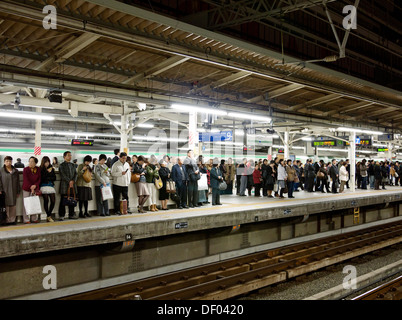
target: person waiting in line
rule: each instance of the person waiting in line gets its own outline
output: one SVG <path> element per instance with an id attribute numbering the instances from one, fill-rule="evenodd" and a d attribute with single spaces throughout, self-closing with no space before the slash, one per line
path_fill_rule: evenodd
<path id="1" fill-rule="evenodd" d="M 175 183 L 176 187 L 176 193 L 177 191 L 179 198 L 180 196 L 180 203 L 178 203 L 178 207 L 179 209 L 188 208 L 187 203 L 187 185 L 189 178 L 185 167 L 182 162 L 182 160 L 179 156 L 177 159 L 177 164 L 172 167 L 172 171 L 171 175 L 172 179 Z M 208 192 L 208 190 L 205 191 Z"/>
<path id="2" fill-rule="evenodd" d="M 37 166 L 38 162 L 38 158 L 32 156 L 29 160 L 29 164 L 28 167 L 24 168 L 23 173 L 23 184 L 22 188 L 23 190 L 23 198 L 26 198 L 36 194 L 40 191 L 41 173 L 41 169 Z M 26 213 L 25 206 L 23 206 L 23 221 L 25 224 L 34 223 L 40 223 L 40 216 L 38 219 L 38 215 L 32 215 L 29 217 Z"/>
<path id="3" fill-rule="evenodd" d="M 169 164 L 165 161 L 160 162 L 161 167 L 159 171 L 159 175 L 162 180 L 163 184 L 160 190 L 159 191 L 159 199 L 161 202 L 162 210 L 168 210 L 167 205 L 169 198 L 169 194 L 166 189 L 166 183 L 168 179 L 170 179 L 171 172 L 167 166 Z"/>
<path id="4" fill-rule="evenodd" d="M 233 193 L 233 185 L 236 175 L 236 167 L 234 163 L 232 158 L 228 158 L 228 160 L 226 164 L 225 165 L 225 169 L 224 180 L 226 181 L 227 185 L 227 189 L 225 190 L 225 194 L 229 194 L 232 195 Z"/>
<path id="5" fill-rule="evenodd" d="M 382 162 L 380 168 L 381 166 L 382 181 L 381 179 L 382 189 L 385 190 L 386 190 L 385 185 L 389 180 L 389 174 L 388 170 L 389 170 L 388 166 L 388 162 Z"/>
<path id="6" fill-rule="evenodd" d="M 190 208 L 199 207 L 198 202 L 198 181 L 200 178 L 200 173 L 196 162 L 194 158 L 194 155 L 192 150 L 188 150 L 186 159 L 184 161 L 184 165 L 186 165 L 186 170 L 188 174 L 189 178 L 188 187 L 188 204 Z"/>
<path id="7" fill-rule="evenodd" d="M 23 161 L 19 158 L 17 158 L 17 161 L 14 165 L 15 168 L 20 169 L 22 169 L 26 166 L 21 162 Z"/>
<path id="8" fill-rule="evenodd" d="M 345 161 L 344 160 L 340 169 L 340 181 L 341 183 L 339 193 L 342 193 L 344 190 L 345 185 L 346 185 L 349 178 L 349 176 L 347 170 L 348 163 Z"/>
<path id="9" fill-rule="evenodd" d="M 95 192 L 97 208 L 98 215 L 103 216 L 109 216 L 109 209 L 108 200 L 102 200 L 102 193 L 101 188 L 109 186 L 110 188 L 110 178 L 111 172 L 110 168 L 106 165 L 107 157 L 105 154 L 101 154 L 97 165 L 95 165 L 93 170 L 95 179 Z"/>
<path id="10" fill-rule="evenodd" d="M 313 192 L 314 190 L 314 181 L 316 177 L 315 170 L 314 168 L 312 159 L 308 159 L 305 168 L 305 174 L 307 179 L 306 180 L 307 186 L 304 188 L 309 192 Z"/>
<path id="11" fill-rule="evenodd" d="M 160 210 L 157 209 L 157 190 L 155 184 L 155 179 L 159 179 L 159 169 L 157 166 L 157 160 L 155 156 L 151 156 L 149 160 L 145 162 L 145 178 L 147 183 L 149 194 L 149 211 L 155 212 Z"/>
<path id="12" fill-rule="evenodd" d="M 288 178 L 285 167 L 284 160 L 282 159 L 279 160 L 278 169 L 278 186 L 280 193 L 280 198 L 284 198 L 283 194 L 286 187 L 286 182 Z"/>
<path id="13" fill-rule="evenodd" d="M 379 190 L 379 187 L 382 181 L 382 176 L 381 169 L 380 165 L 378 161 L 375 161 L 373 168 L 375 181 L 374 186 L 374 190 Z"/>
<path id="14" fill-rule="evenodd" d="M 127 213 L 131 214 L 131 211 L 129 210 L 129 206 L 128 187 L 131 181 L 130 168 L 129 164 L 126 161 L 127 155 L 124 151 L 120 153 L 119 161 L 115 162 L 112 167 L 111 174 L 114 179 L 113 186 L 114 208 L 116 215 L 121 215 L 120 208 L 120 196 L 127 201 Z"/>
<path id="15" fill-rule="evenodd" d="M 255 197 L 260 197 L 261 195 L 261 188 L 263 181 L 260 166 L 261 165 L 257 164 L 254 169 L 253 174 L 253 179 L 254 185 L 255 191 L 254 189 Z"/>
<path id="16" fill-rule="evenodd" d="M 52 166 L 56 172 L 57 171 L 59 170 L 59 164 L 58 159 L 57 157 L 53 157 Z"/>
<path id="17" fill-rule="evenodd" d="M 88 211 L 88 204 L 92 199 L 91 179 L 89 182 L 84 180 L 84 175 L 89 173 L 92 178 L 92 170 L 90 166 L 92 162 L 92 156 L 88 155 L 84 157 L 83 162 L 78 166 L 77 173 L 78 173 L 77 178 L 78 202 L 79 200 L 79 217 L 82 218 L 91 217 Z M 83 205 L 85 211 L 83 213 Z"/>
<path id="18" fill-rule="evenodd" d="M 219 166 L 219 159 L 214 157 L 213 162 L 213 167 L 211 170 L 210 174 L 211 178 L 212 196 L 212 204 L 213 206 L 218 205 L 222 205 L 220 201 L 220 192 L 219 185 L 223 180 L 223 176 L 218 166 Z"/>
<path id="19" fill-rule="evenodd" d="M 262 184 L 262 193 L 263 197 L 267 196 L 267 186 L 268 168 L 269 164 L 267 159 L 264 159 L 262 163 L 261 168 Z"/>
<path id="20" fill-rule="evenodd" d="M 286 165 L 287 182 L 288 194 L 288 198 L 294 198 L 293 193 L 294 189 L 294 185 L 297 174 L 295 169 L 292 164 L 292 160 L 288 159 Z"/>
<path id="21" fill-rule="evenodd" d="M 54 186 L 56 179 L 56 175 L 54 169 L 50 163 L 49 157 L 45 156 L 42 159 L 40 167 L 41 171 L 41 175 L 40 190 L 42 192 L 42 196 L 44 201 L 44 208 L 47 215 L 47 222 L 54 222 L 51 216 L 53 210 L 55 206 L 56 198 L 55 196 L 56 192 Z M 48 204 L 50 199 L 50 205 Z"/>
<path id="22" fill-rule="evenodd" d="M 63 155 L 64 162 L 61 163 L 59 167 L 60 179 L 61 179 L 60 184 L 60 192 L 59 215 L 59 220 L 63 222 L 65 215 L 65 202 L 63 201 L 70 193 L 70 197 L 73 197 L 77 192 L 76 182 L 77 178 L 77 171 L 74 164 L 71 162 L 72 156 L 70 151 L 66 151 Z M 74 213 L 74 205 L 68 205 L 69 211 L 69 219 L 77 219 Z"/>
<path id="23" fill-rule="evenodd" d="M 13 158 L 10 156 L 6 156 L 4 159 L 4 165 L 0 169 L 0 194 L 5 194 L 5 205 L 7 218 L 5 222 L 8 224 L 16 224 L 16 202 L 22 190 L 19 181 L 19 172 L 12 164 Z"/>
<path id="24" fill-rule="evenodd" d="M 206 175 L 208 181 L 208 171 L 205 165 L 204 160 L 204 158 L 201 154 L 198 159 L 198 168 L 201 175 Z M 198 193 L 198 205 L 201 206 L 204 204 L 208 203 L 208 192 L 207 192 L 204 190 L 199 190 Z"/>
<path id="25" fill-rule="evenodd" d="M 114 149 L 114 155 L 115 155 L 111 161 L 110 166 L 112 167 L 114 164 L 115 163 L 120 159 L 120 149 Z"/>
<path id="26" fill-rule="evenodd" d="M 242 162 L 238 167 L 238 173 L 237 173 L 240 177 L 240 196 L 246 196 L 245 192 L 247 188 L 248 177 L 247 168 L 247 159 L 245 158 L 244 157 Z"/>
<path id="27" fill-rule="evenodd" d="M 370 189 L 374 189 L 375 185 L 375 179 L 374 170 L 375 164 L 374 160 L 369 160 L 368 163 L 368 171 L 367 169 L 368 177 L 369 181 Z"/>
<path id="28" fill-rule="evenodd" d="M 360 165 L 361 184 L 361 189 L 366 190 L 367 190 L 367 180 L 368 176 L 366 163 L 366 159 L 363 159 Z"/>
<path id="29" fill-rule="evenodd" d="M 275 167 L 275 163 L 272 159 L 266 169 L 267 173 L 266 184 L 267 194 L 268 198 L 274 198 L 274 195 L 273 197 L 272 193 L 274 189 L 275 179 L 275 171 L 274 173 Z"/>
<path id="30" fill-rule="evenodd" d="M 329 174 L 332 181 L 332 183 L 331 190 L 333 194 L 338 193 L 337 188 L 339 176 L 339 173 L 336 159 L 333 159 L 332 162 L 331 166 L 329 170 Z"/>
<path id="31" fill-rule="evenodd" d="M 253 172 L 255 167 L 255 163 L 254 161 L 250 159 L 247 163 L 247 184 L 248 196 L 251 196 L 252 194 L 252 190 L 254 186 L 253 176 Z"/>
<path id="32" fill-rule="evenodd" d="M 137 174 L 141 175 L 139 181 L 135 183 L 138 199 L 138 209 L 139 213 L 145 213 L 144 205 L 148 199 L 149 197 L 149 192 L 148 187 L 145 176 L 146 172 L 145 167 L 145 159 L 143 156 L 139 156 L 136 163 L 133 166 L 133 174 Z"/>

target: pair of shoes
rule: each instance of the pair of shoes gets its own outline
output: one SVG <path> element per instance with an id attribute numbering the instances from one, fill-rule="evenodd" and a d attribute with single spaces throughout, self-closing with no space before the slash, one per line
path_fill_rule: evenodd
<path id="1" fill-rule="evenodd" d="M 34 221 L 31 223 L 35 223 L 36 224 L 41 222 L 41 220 L 39 219 Z"/>
<path id="2" fill-rule="evenodd" d="M 69 219 L 76 220 L 78 219 L 78 217 L 74 215 L 75 216 L 69 216 Z"/>
<path id="3" fill-rule="evenodd" d="M 216 205 L 223 205 L 221 203 L 217 203 Z"/>
<path id="4" fill-rule="evenodd" d="M 289 196 L 291 197 L 287 197 L 290 198 L 296 198 L 293 196 Z"/>
<path id="5" fill-rule="evenodd" d="M 85 218 L 85 215 L 83 213 L 79 213 L 79 218 Z"/>
<path id="6" fill-rule="evenodd" d="M 115 214 L 119 216 L 121 216 L 123 214 L 119 211 L 118 210 Z"/>
<path id="7" fill-rule="evenodd" d="M 25 222 L 23 223 L 25 224 L 31 224 L 31 222 L 29 221 Z"/>
<path id="8" fill-rule="evenodd" d="M 57 220 L 60 221 L 64 221 L 64 217 L 61 217 Z"/>
<path id="9" fill-rule="evenodd" d="M 188 209 L 190 208 L 186 205 L 182 206 L 184 209 Z"/>
<path id="10" fill-rule="evenodd" d="M 162 210 L 166 211 L 170 209 L 167 208 L 162 208 Z"/>
<path id="11" fill-rule="evenodd" d="M 181 206 L 179 206 L 178 209 L 183 209 L 183 207 Z"/>
<path id="12" fill-rule="evenodd" d="M 284 196 L 280 196 L 279 198 L 286 198 Z"/>
<path id="13" fill-rule="evenodd" d="M 155 207 L 157 205 L 150 205 L 149 207 L 149 211 L 156 212 Z"/>
<path id="14" fill-rule="evenodd" d="M 274 198 L 274 196 L 270 195 L 269 194 L 268 198 Z"/>
<path id="15" fill-rule="evenodd" d="M 89 218 L 90 216 L 91 218 L 91 215 L 87 213 L 85 213 L 84 216 Z"/>
<path id="16" fill-rule="evenodd" d="M 50 222 L 51 223 L 55 221 L 51 218 L 53 217 L 48 216 L 50 217 L 47 217 L 47 222 Z"/>
<path id="17" fill-rule="evenodd" d="M 104 216 L 102 217 L 106 216 L 103 212 L 102 214 L 99 215 L 102 216 Z"/>

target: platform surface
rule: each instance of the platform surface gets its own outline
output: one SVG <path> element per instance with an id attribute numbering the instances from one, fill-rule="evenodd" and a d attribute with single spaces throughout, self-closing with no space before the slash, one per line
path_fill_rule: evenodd
<path id="1" fill-rule="evenodd" d="M 180 233 L 197 231 L 264 221 L 299 216 L 304 216 L 318 213 L 392 202 L 400 201 L 402 194 L 402 187 L 388 187 L 387 190 L 358 190 L 353 193 L 348 190 L 341 194 L 323 193 L 319 192 L 311 193 L 302 191 L 294 193 L 295 199 L 287 199 L 247 196 L 225 195 L 221 196 L 222 206 L 205 205 L 197 208 L 180 210 L 175 208 L 167 211 L 149 212 L 142 214 L 135 213 L 130 215 L 103 217 L 96 216 L 91 218 L 72 220 L 67 219 L 62 222 L 49 223 L 43 222 L 36 224 L 0 227 L 0 257 L 12 256 L 109 243 L 117 243 L 129 240 L 143 239 Z"/>

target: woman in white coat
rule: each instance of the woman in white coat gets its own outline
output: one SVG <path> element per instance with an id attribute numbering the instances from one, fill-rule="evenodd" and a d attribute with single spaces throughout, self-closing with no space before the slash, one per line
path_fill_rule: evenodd
<path id="1" fill-rule="evenodd" d="M 283 194 L 286 186 L 287 177 L 287 173 L 285 167 L 283 158 L 279 160 L 278 169 L 278 187 L 280 190 L 280 198 L 284 198 Z"/>
<path id="2" fill-rule="evenodd" d="M 339 193 L 342 193 L 344 191 L 344 187 L 346 184 L 348 180 L 348 172 L 346 168 L 347 167 L 347 163 L 348 162 L 344 161 L 340 169 L 340 173 L 339 178 L 341 183 Z"/>

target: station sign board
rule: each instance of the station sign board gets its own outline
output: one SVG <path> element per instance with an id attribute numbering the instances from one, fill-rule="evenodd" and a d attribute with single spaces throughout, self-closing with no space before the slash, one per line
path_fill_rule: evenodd
<path id="1" fill-rule="evenodd" d="M 94 144 L 94 140 L 75 139 L 72 139 L 71 141 L 71 145 L 74 146 L 93 146 Z"/>
<path id="2" fill-rule="evenodd" d="M 231 131 L 222 131 L 220 132 L 205 132 L 199 133 L 199 142 L 209 142 L 228 141 L 233 141 L 233 132 Z"/>
<path id="3" fill-rule="evenodd" d="M 379 148 L 378 147 L 377 152 L 387 152 L 390 150 L 387 148 Z"/>

